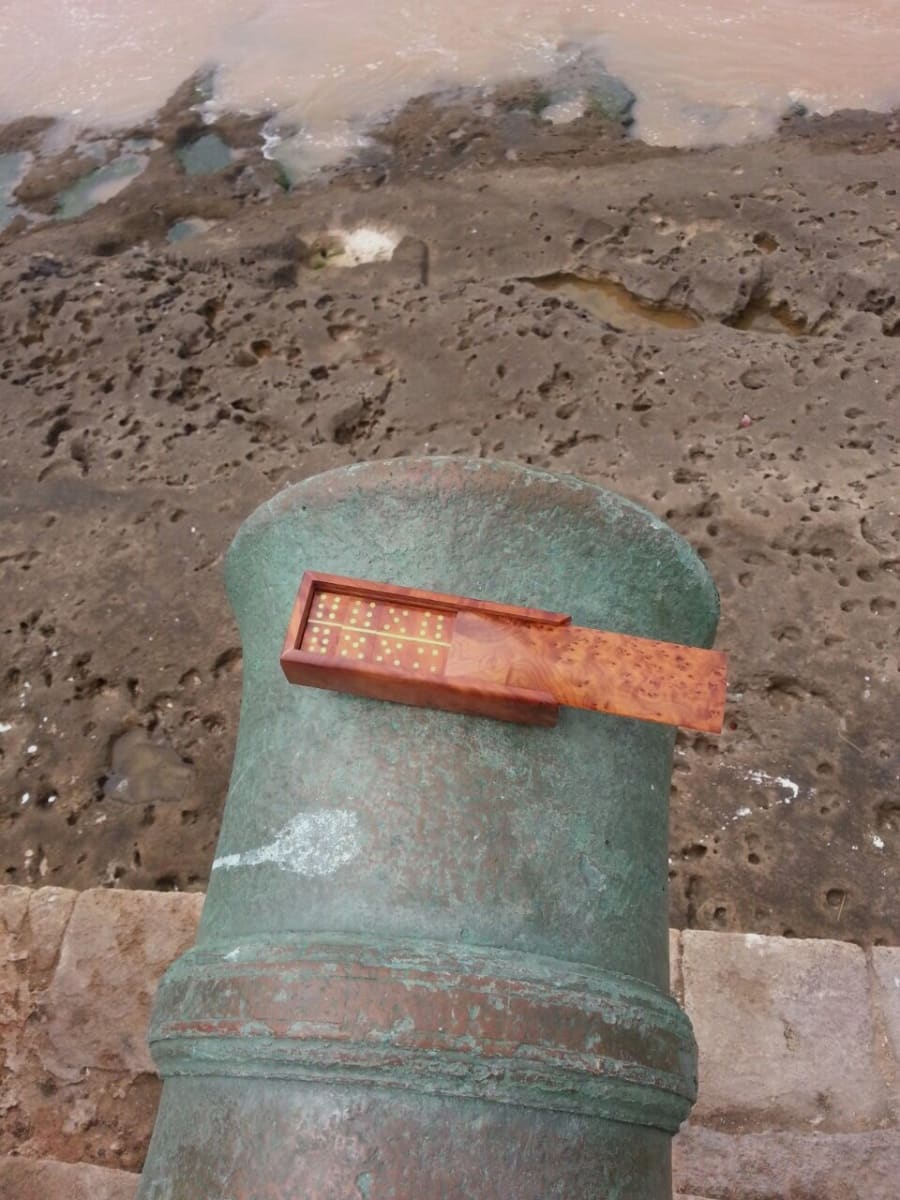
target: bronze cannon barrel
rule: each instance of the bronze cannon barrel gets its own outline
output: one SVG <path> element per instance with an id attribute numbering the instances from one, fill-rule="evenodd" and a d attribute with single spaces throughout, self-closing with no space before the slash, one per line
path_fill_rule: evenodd
<path id="1" fill-rule="evenodd" d="M 554 727 L 530 726 L 289 685 L 278 661 L 300 576 L 313 570 L 569 613 L 581 625 L 701 648 L 711 644 L 718 614 L 717 594 L 702 563 L 681 538 L 645 510 L 596 486 L 510 464 L 431 458 L 352 466 L 308 479 L 273 498 L 242 525 L 227 559 L 226 578 L 244 649 L 244 690 L 234 767 L 197 944 L 171 967 L 160 987 L 149 1037 L 165 1085 L 139 1200 L 583 1200 L 668 1200 L 671 1194 L 670 1141 L 695 1097 L 695 1045 L 688 1020 L 668 994 L 667 825 L 674 728 L 604 713 L 565 709 Z"/>

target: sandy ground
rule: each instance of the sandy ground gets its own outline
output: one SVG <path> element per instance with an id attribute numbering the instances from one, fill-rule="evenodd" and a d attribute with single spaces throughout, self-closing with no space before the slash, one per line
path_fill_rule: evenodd
<path id="1" fill-rule="evenodd" d="M 719 645 L 731 653 L 729 710 L 723 737 L 679 735 L 672 799 L 671 922 L 678 926 L 897 943 L 900 821 L 897 721 L 900 530 L 897 466 L 900 329 L 899 121 L 863 113 L 789 122 L 775 141 L 750 147 L 679 153 L 649 149 L 593 117 L 554 128 L 528 112 L 529 98 L 509 93 L 493 104 L 417 102 L 392 123 L 364 164 L 287 192 L 255 150 L 253 122 L 223 120 L 218 128 L 238 157 L 218 174 L 185 177 L 174 151 L 203 132 L 181 95 L 160 118 L 148 169 L 113 200 L 79 219 L 26 230 L 16 221 L 0 239 L 0 407 L 3 601 L 0 760 L 3 881 L 84 886 L 202 890 L 211 862 L 238 718 L 242 655 L 221 582 L 221 557 L 242 518 L 286 483 L 356 459 L 429 453 L 493 456 L 577 474 L 636 498 L 688 537 L 709 563 L 724 600 Z M 33 168 L 21 191 L 32 212 L 52 212 L 59 189 L 85 173 L 85 160 L 71 154 Z M 345 233 L 363 227 L 386 231 L 399 243 L 392 259 L 342 270 L 333 256 Z M 209 232 L 169 246 L 166 229 L 188 216 L 218 222 Z M 0 130 L 0 151 L 35 145 L 35 125 Z"/>

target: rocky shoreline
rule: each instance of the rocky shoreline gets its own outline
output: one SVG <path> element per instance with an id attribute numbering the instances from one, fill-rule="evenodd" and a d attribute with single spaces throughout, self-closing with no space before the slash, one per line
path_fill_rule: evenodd
<path id="1" fill-rule="evenodd" d="M 150 127 L 130 129 L 91 152 L 30 159 L 14 201 L 46 217 L 86 174 L 121 158 L 126 139 L 146 161 L 119 194 L 71 221 L 12 221 L 0 235 L 0 369 L 4 615 L 0 731 L 4 882 L 201 890 L 207 877 L 227 781 L 239 703 L 240 647 L 221 587 L 221 556 L 242 518 L 286 483 L 355 459 L 445 452 L 513 459 L 607 484 L 644 504 L 684 533 L 707 559 L 724 599 L 720 643 L 733 656 L 728 726 L 721 739 L 679 735 L 672 807 L 670 914 L 672 925 L 894 944 L 898 941 L 897 654 L 900 532 L 895 485 L 900 314 L 897 291 L 899 120 L 895 115 L 792 116 L 769 142 L 699 152 L 647 147 L 596 111 L 563 125 L 542 119 L 537 85 L 481 98 L 421 99 L 397 114 L 361 159 L 287 190 L 280 167 L 260 152 L 260 121 L 236 117 L 205 125 L 185 88 Z M 25 121 L 0 131 L 0 154 L 32 154 L 46 130 Z"/>

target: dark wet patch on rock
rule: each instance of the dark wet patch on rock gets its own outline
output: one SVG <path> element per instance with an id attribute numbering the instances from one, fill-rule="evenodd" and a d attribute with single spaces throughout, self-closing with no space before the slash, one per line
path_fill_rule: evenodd
<path id="1" fill-rule="evenodd" d="M 233 162 L 233 153 L 220 137 L 213 133 L 207 133 L 177 149 L 177 156 L 186 174 L 191 175 L 208 175 L 223 170 Z"/>

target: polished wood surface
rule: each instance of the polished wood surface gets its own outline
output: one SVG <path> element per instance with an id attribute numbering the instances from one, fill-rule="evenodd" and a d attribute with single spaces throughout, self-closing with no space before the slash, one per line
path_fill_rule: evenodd
<path id="1" fill-rule="evenodd" d="M 546 726 L 556 722 L 559 704 L 711 732 L 721 730 L 725 696 L 726 657 L 719 652 L 574 626 L 567 615 L 307 571 L 301 583 L 280 660 L 289 681 L 368 697 Z"/>
<path id="2" fill-rule="evenodd" d="M 371 599 L 330 591 L 324 588 L 317 591 L 306 622 L 300 644 L 302 650 L 331 659 L 349 660 L 345 665 L 376 664 L 420 673 L 421 677 L 429 675 L 444 675 L 457 614 L 418 605 L 403 598 Z"/>
<path id="3" fill-rule="evenodd" d="M 726 676 L 726 657 L 723 653 L 574 626 L 546 628 L 462 612 L 456 620 L 445 676 L 448 680 L 477 679 L 495 684 L 529 688 L 550 693 L 559 704 L 717 733 L 722 727 Z"/>
<path id="4" fill-rule="evenodd" d="M 549 630 L 570 621 L 566 615 L 325 574 L 305 572 L 294 606 L 280 660 L 283 672 L 290 682 L 362 696 L 527 724 L 554 725 L 558 716 L 558 704 L 548 692 L 482 680 L 448 680 L 445 673 L 453 629 L 461 611 L 476 612 L 495 619 L 511 618 Z"/>

